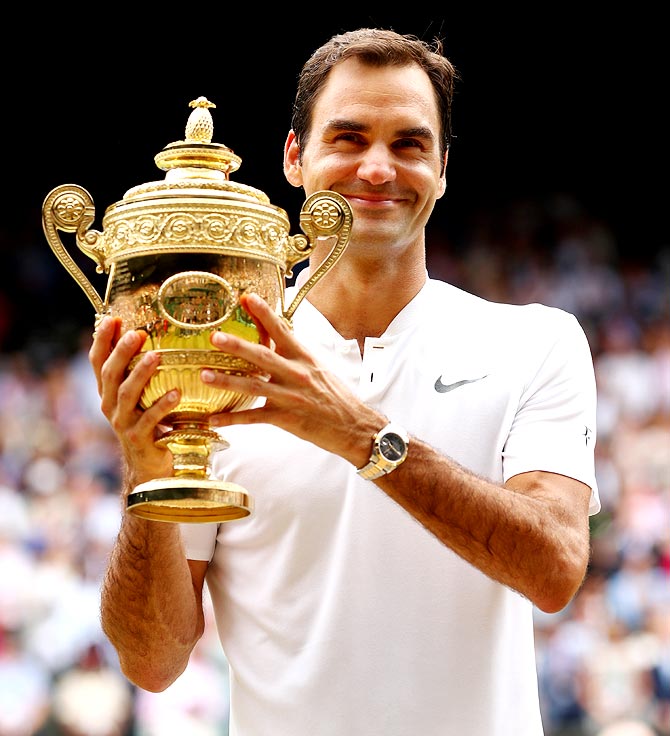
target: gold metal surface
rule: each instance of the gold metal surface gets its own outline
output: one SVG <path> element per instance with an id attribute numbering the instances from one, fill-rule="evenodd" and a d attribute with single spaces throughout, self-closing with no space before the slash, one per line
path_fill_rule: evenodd
<path id="1" fill-rule="evenodd" d="M 141 352 L 152 350 L 160 353 L 160 365 L 145 389 L 140 404 L 145 409 L 172 388 L 180 389 L 181 401 L 164 421 L 172 427 L 158 442 L 173 454 L 174 476 L 155 480 L 133 489 L 128 498 L 127 511 L 143 518 L 176 522 L 222 522 L 244 517 L 252 511 L 252 500 L 243 488 L 210 477 L 211 453 L 229 445 L 210 425 L 211 414 L 248 408 L 255 397 L 211 387 L 200 380 L 200 372 L 205 367 L 235 375 L 250 375 L 259 372 L 255 365 L 213 349 L 209 338 L 215 330 L 230 332 L 258 344 L 260 338 L 255 323 L 239 303 L 244 292 L 256 292 L 289 322 L 306 293 L 336 264 L 348 242 L 352 224 L 352 212 L 345 198 L 332 191 L 317 192 L 304 201 L 300 214 L 301 234 L 289 235 L 290 225 L 286 211 L 271 204 L 264 192 L 228 179 L 242 162 L 227 146 L 212 142 L 213 124 L 210 109 L 216 107 L 203 96 L 192 101 L 184 139 L 170 144 L 155 156 L 157 167 L 166 172 L 165 179 L 136 186 L 104 211 L 101 231 L 94 230 L 95 210 L 92 198 L 84 188 L 74 184 L 59 185 L 46 196 L 42 210 L 43 231 L 53 252 L 86 294 L 95 309 L 95 325 L 107 314 L 120 318 L 123 332 L 142 329 L 148 335 Z M 298 291 L 288 308 L 284 303 L 286 279 L 292 276 L 292 267 L 308 258 L 320 238 L 334 239 L 329 254 Z M 59 232 L 74 233 L 76 248 L 97 263 L 96 271 L 108 275 L 105 297 L 101 297 L 61 241 Z M 129 364 L 132 370 L 141 354 Z"/>

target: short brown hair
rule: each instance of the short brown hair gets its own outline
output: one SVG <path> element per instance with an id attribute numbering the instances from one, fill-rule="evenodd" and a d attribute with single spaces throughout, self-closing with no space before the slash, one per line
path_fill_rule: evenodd
<path id="1" fill-rule="evenodd" d="M 333 67 L 345 59 L 356 58 L 366 65 L 379 67 L 388 66 L 404 66 L 415 62 L 426 72 L 434 88 L 441 124 L 441 156 L 445 154 L 452 141 L 451 107 L 455 83 L 459 77 L 455 67 L 443 53 L 443 43 L 438 37 L 430 44 L 413 35 L 398 33 L 394 31 L 374 28 L 362 28 L 334 36 L 314 52 L 303 66 L 298 78 L 298 85 L 293 108 L 291 126 L 301 149 L 306 143 L 309 135 L 315 101 Z"/>

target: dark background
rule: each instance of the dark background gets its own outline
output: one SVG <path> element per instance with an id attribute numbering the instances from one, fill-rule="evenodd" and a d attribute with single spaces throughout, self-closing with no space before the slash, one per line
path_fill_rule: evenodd
<path id="1" fill-rule="evenodd" d="M 537 198 L 564 192 L 572 195 L 613 230 L 621 261 L 652 261 L 669 242 L 666 220 L 667 180 L 667 41 L 662 38 L 663 18 L 639 5 L 620 13 L 555 4 L 536 9 L 496 8 L 440 4 L 440 13 L 417 15 L 410 6 L 402 12 L 357 12 L 328 5 L 279 12 L 185 4 L 171 14 L 134 8 L 95 11 L 65 5 L 34 18 L 20 8 L 14 43 L 3 45 L 3 207 L 0 246 L 2 312 L 0 346 L 8 352 L 28 344 L 33 351 L 67 344 L 77 326 L 93 324 L 94 307 L 51 252 L 41 228 L 41 204 L 52 187 L 72 182 L 88 189 L 96 205 L 96 228 L 100 230 L 103 211 L 134 185 L 164 178 L 152 159 L 166 144 L 183 138 L 191 100 L 202 94 L 214 102 L 214 142 L 224 143 L 242 157 L 242 167 L 231 178 L 265 191 L 275 205 L 285 208 L 298 233 L 298 213 L 305 196 L 287 184 L 282 173 L 283 144 L 289 124 L 296 77 L 305 58 L 333 33 L 368 25 L 389 27 L 430 40 L 438 34 L 461 75 L 454 103 L 454 138 L 447 171 L 448 193 L 438 204 L 429 228 L 454 250 L 466 248 L 470 222 L 481 213 L 525 197 Z M 83 257 L 97 291 L 103 295 L 107 277 L 95 274 L 92 262 Z"/>

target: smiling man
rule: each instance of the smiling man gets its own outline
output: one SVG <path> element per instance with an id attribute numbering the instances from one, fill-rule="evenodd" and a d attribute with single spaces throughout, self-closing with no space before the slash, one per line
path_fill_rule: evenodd
<path id="1" fill-rule="evenodd" d="M 283 160 L 287 180 L 307 194 L 332 189 L 347 198 L 354 216 L 350 241 L 339 262 L 296 309 L 292 328 L 259 297 L 246 293 L 242 305 L 270 338 L 270 345 L 254 344 L 222 331 L 212 336 L 212 347 L 256 364 L 269 380 L 203 370 L 203 382 L 258 397 L 253 407 L 216 417 L 231 446 L 213 459 L 216 475 L 253 490 L 255 509 L 250 517 L 223 524 L 162 524 L 125 514 L 103 586 L 102 622 L 129 679 L 145 689 L 163 690 L 181 674 L 203 629 L 202 591 L 206 581 L 213 601 L 219 635 L 231 669 L 231 735 L 240 736 L 539 736 L 542 732 L 535 667 L 532 606 L 554 613 L 568 604 L 582 583 L 589 557 L 589 514 L 599 510 L 594 468 L 596 382 L 585 333 L 571 314 L 541 305 L 513 306 L 489 302 L 427 276 L 424 232 L 436 202 L 444 195 L 456 70 L 436 43 L 380 29 L 362 29 L 335 36 L 310 57 L 301 72 Z M 138 400 L 160 357 L 150 352 L 129 372 L 128 365 L 141 348 L 143 335 L 132 331 L 119 340 L 118 320 L 108 317 L 99 325 L 90 354 L 105 413 L 118 436 L 126 466 L 126 495 L 136 484 L 171 472 L 170 454 L 153 443 L 179 394 L 170 391 L 145 412 L 137 409 Z M 328 254 L 326 241 L 311 254 L 312 270 Z"/>

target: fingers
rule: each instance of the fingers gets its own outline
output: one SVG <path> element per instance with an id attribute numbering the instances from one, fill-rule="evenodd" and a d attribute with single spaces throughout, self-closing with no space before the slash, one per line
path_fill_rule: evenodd
<path id="1" fill-rule="evenodd" d="M 201 371 L 201 379 L 207 383 L 223 386 L 221 379 L 225 375 L 225 387 L 231 390 L 254 394 L 251 383 L 258 384 L 255 388 L 261 388 L 270 379 L 275 381 L 279 380 L 283 372 L 288 366 L 285 359 L 269 347 L 263 346 L 232 335 L 228 333 L 217 333 L 212 336 L 211 341 L 214 347 L 223 352 L 240 358 L 253 366 L 241 376 L 235 376 L 233 372 L 227 371 L 216 371 L 208 368 Z"/>
<path id="2" fill-rule="evenodd" d="M 122 432 L 137 423 L 140 430 L 145 424 L 148 432 L 153 433 L 156 425 L 170 410 L 176 402 L 174 396 L 163 400 L 159 406 L 151 407 L 152 411 L 147 417 L 140 416 L 138 408 L 145 386 L 160 364 L 160 356 L 154 351 L 147 351 L 129 372 L 129 363 L 140 351 L 148 335 L 142 331 L 129 330 L 120 337 L 120 320 L 113 318 L 105 318 L 99 325 L 89 354 L 98 382 L 98 388 L 101 398 L 101 409 L 117 432 Z"/>
<path id="3" fill-rule="evenodd" d="M 269 342 L 274 343 L 274 352 L 287 357 L 295 357 L 304 353 L 298 341 L 294 337 L 290 326 L 283 316 L 276 313 L 265 300 L 253 293 L 243 294 L 240 300 L 242 305 L 254 321 L 261 337 L 260 345 L 270 347 Z M 226 341 L 221 339 L 221 333 L 214 333 L 213 342 L 219 339 L 222 343 Z M 247 345 L 239 345 L 244 348 L 254 344 L 247 341 Z M 236 350 L 236 353 L 248 360 L 247 355 L 243 355 Z M 252 351 L 248 354 L 258 354 L 259 351 Z M 264 350 L 259 352 L 264 355 Z"/>
<path id="4" fill-rule="evenodd" d="M 225 332 L 214 332 L 211 337 L 212 345 L 222 351 L 243 359 L 257 368 L 256 372 L 238 376 L 226 371 L 216 371 L 205 368 L 201 373 L 201 378 L 204 382 L 220 388 L 252 396 L 277 397 L 275 390 L 278 385 L 301 385 L 309 371 L 315 367 L 313 358 L 295 338 L 287 321 L 273 310 L 266 301 L 254 294 L 244 294 L 241 301 L 260 329 L 266 333 L 273 345 L 258 344 Z"/>
<path id="5" fill-rule="evenodd" d="M 160 357 L 157 352 L 151 351 L 144 353 L 131 371 L 127 370 L 128 362 L 134 357 L 142 343 L 141 337 L 135 332 L 129 332 L 124 336 L 108 362 L 111 379 L 108 385 L 113 386 L 119 383 L 116 392 L 119 410 L 124 413 L 133 411 L 140 404 L 145 387 L 149 380 L 156 370 L 160 362 Z M 118 378 L 116 373 L 120 367 L 122 372 Z"/>
<path id="6" fill-rule="evenodd" d="M 269 347 L 271 342 L 268 330 L 261 320 L 255 314 L 255 309 L 270 311 L 269 305 L 255 294 L 245 294 L 240 297 L 240 304 L 247 312 L 253 320 L 259 335 L 259 340 L 260 344 Z"/>
<path id="7" fill-rule="evenodd" d="M 101 375 L 103 366 L 120 337 L 121 323 L 120 318 L 114 318 L 106 315 L 98 325 L 93 335 L 93 341 L 88 354 L 90 364 L 92 366 L 97 383 L 98 393 L 102 394 L 102 379 Z"/>
<path id="8" fill-rule="evenodd" d="M 106 316 L 97 327 L 89 353 L 89 359 L 95 374 L 101 399 L 101 410 L 119 439 L 128 472 L 134 483 L 172 473 L 172 457 L 169 451 L 155 444 L 156 437 L 168 429 L 160 424 L 167 415 L 175 409 L 181 398 L 178 390 L 170 391 L 145 410 L 139 407 L 143 391 L 160 364 L 160 354 L 154 351 L 145 352 L 130 371 L 129 365 L 133 358 L 139 354 L 147 338 L 147 334 L 142 331 L 129 330 L 123 336 L 121 318 Z"/>
<path id="9" fill-rule="evenodd" d="M 179 402 L 180 394 L 178 390 L 173 389 L 155 401 L 153 405 L 144 410 L 139 409 L 135 406 L 131 408 L 120 399 L 116 416 L 116 426 L 117 432 L 123 434 L 125 444 L 131 445 L 138 448 L 143 447 L 145 453 L 147 447 L 153 448 L 156 439 L 171 428 L 166 425 L 162 425 L 161 421 L 172 411 Z"/>
<path id="10" fill-rule="evenodd" d="M 103 412 L 108 418 L 116 405 L 118 396 L 120 400 L 120 388 L 126 377 L 130 360 L 138 353 L 145 339 L 140 333 L 131 330 L 125 333 L 118 341 L 105 358 L 100 369 L 100 390 Z M 130 386 L 125 386 L 125 398 L 127 402 L 131 400 L 129 388 L 132 388 L 132 381 Z M 137 404 L 141 390 L 140 386 L 135 388 L 135 401 L 132 406 Z M 107 344 L 111 347 L 111 342 Z"/>

